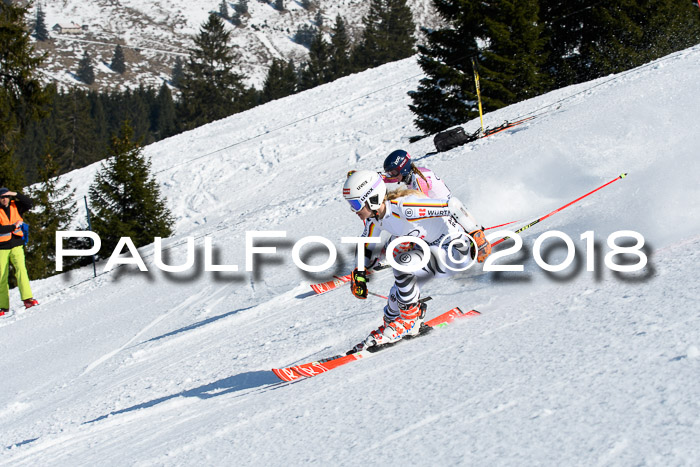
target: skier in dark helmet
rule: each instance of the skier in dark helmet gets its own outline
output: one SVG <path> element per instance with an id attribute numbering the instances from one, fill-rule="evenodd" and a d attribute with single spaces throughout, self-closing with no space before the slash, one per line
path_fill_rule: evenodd
<path id="1" fill-rule="evenodd" d="M 420 191 L 427 196 L 433 198 L 447 198 L 451 196 L 451 192 L 440 178 L 432 171 L 424 167 L 418 167 L 412 162 L 409 154 L 405 151 L 400 149 L 394 151 L 387 156 L 384 162 L 384 173 L 383 178 L 385 182 L 391 186 L 394 184 L 404 184 L 408 188 Z"/>
<path id="2" fill-rule="evenodd" d="M 383 180 L 390 188 L 405 185 L 406 188 L 419 191 L 429 198 L 442 199 L 449 199 L 454 209 L 462 214 L 464 218 L 469 220 L 470 225 L 477 225 L 474 219 L 458 198 L 454 196 L 443 180 L 436 175 L 432 170 L 424 167 L 417 167 L 411 160 L 410 156 L 406 151 L 399 149 L 389 153 L 384 162 L 384 169 Z M 410 244 L 401 244 L 394 249 L 394 257 L 412 247 Z M 466 225 L 462 225 L 465 231 L 469 232 Z M 388 243 L 395 237 L 391 237 Z"/>

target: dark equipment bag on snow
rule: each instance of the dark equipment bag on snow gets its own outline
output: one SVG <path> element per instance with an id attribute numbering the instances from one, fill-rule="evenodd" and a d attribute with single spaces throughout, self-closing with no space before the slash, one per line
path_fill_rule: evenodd
<path id="1" fill-rule="evenodd" d="M 434 138 L 434 143 L 438 152 L 443 152 L 476 140 L 477 139 L 476 135 L 467 135 L 461 126 L 438 133 Z"/>

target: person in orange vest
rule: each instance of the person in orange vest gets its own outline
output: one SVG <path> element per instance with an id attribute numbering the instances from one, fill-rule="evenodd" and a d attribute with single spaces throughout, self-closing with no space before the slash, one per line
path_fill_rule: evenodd
<path id="1" fill-rule="evenodd" d="M 3 186 L 0 190 L 0 317 L 9 311 L 9 262 L 13 264 L 18 285 L 25 309 L 40 304 L 33 297 L 25 262 L 24 245 L 24 234 L 21 227 L 23 223 L 22 215 L 32 207 L 31 199 L 21 194 L 11 191 Z"/>

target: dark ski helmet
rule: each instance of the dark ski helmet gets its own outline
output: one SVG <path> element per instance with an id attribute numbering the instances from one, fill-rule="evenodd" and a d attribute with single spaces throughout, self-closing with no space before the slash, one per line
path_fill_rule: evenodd
<path id="1" fill-rule="evenodd" d="M 410 156 L 405 150 L 395 150 L 384 160 L 384 171 L 389 178 L 396 178 L 400 177 L 402 180 L 412 172 L 412 165 Z"/>

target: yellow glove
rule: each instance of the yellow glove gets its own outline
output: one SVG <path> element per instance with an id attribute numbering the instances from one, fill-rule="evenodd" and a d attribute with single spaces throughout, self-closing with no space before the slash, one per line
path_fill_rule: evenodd
<path id="1" fill-rule="evenodd" d="M 359 271 L 358 269 L 354 269 L 351 275 L 351 290 L 354 296 L 360 299 L 365 299 L 368 297 L 368 293 L 366 271 Z"/>

